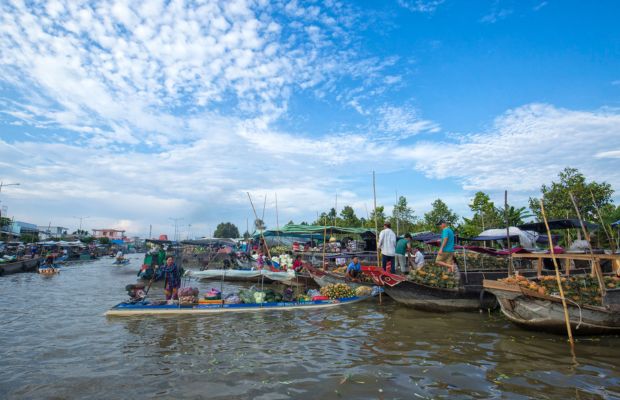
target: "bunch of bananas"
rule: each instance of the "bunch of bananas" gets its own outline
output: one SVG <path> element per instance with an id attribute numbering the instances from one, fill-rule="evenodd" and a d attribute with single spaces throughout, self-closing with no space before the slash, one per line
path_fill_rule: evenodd
<path id="1" fill-rule="evenodd" d="M 321 295 L 329 297 L 331 299 L 347 298 L 355 296 L 355 292 L 346 284 L 339 283 L 337 284 L 333 284 L 324 286 L 320 290 Z"/>

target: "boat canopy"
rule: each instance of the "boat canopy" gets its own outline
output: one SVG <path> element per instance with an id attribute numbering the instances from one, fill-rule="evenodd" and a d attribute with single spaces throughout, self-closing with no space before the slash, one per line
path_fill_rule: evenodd
<path id="1" fill-rule="evenodd" d="M 237 241 L 233 239 L 219 238 L 213 239 L 207 239 L 187 240 L 181 241 L 181 244 L 185 245 L 208 246 L 225 246 L 232 247 L 236 245 Z"/>
<path id="2" fill-rule="evenodd" d="M 581 229 L 581 227 L 579 219 L 573 218 L 571 219 L 556 219 L 548 221 L 549 228 L 552 230 L 567 229 Z M 517 227 L 523 230 L 545 233 L 546 229 L 544 222 L 535 222 L 520 225 Z M 599 229 L 599 225 L 586 221 L 584 221 L 584 226 L 590 231 L 594 231 Z"/>
<path id="3" fill-rule="evenodd" d="M 540 236 L 537 232 L 529 230 L 529 231 L 524 230 L 517 227 L 508 227 L 508 234 L 506 228 L 490 229 L 483 231 L 477 236 L 468 240 L 477 241 L 507 240 L 508 235 L 512 238 L 518 239 L 518 241 L 523 248 L 532 249 L 536 247 L 535 244 Z"/>
<path id="4" fill-rule="evenodd" d="M 273 236 L 312 235 L 323 235 L 326 230 L 330 234 L 350 234 L 364 236 L 375 236 L 375 230 L 367 228 L 340 227 L 336 226 L 304 225 L 288 224 L 279 229 L 270 229 L 263 232 L 263 236 Z M 255 232 L 253 236 L 256 237 L 260 237 L 260 232 Z"/>
<path id="5" fill-rule="evenodd" d="M 611 226 L 614 227 L 620 226 L 620 220 L 617 221 L 612 223 Z"/>

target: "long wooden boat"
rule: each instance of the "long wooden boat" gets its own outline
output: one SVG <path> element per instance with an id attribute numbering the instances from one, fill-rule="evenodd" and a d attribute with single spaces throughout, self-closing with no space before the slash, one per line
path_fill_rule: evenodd
<path id="1" fill-rule="evenodd" d="M 542 294 L 522 287 L 517 284 L 511 284 L 490 280 L 484 280 L 484 289 L 492 292 L 498 299 L 503 315 L 512 322 L 524 328 L 551 332 L 562 333 L 566 332 L 566 326 L 562 302 L 559 297 Z M 586 335 L 593 334 L 620 334 L 620 304 L 614 303 L 604 306 L 578 305 L 568 300 L 567 305 L 570 323 L 574 334 Z M 607 290 L 607 296 L 612 296 L 620 299 L 620 289 Z"/>
<path id="2" fill-rule="evenodd" d="M 8 263 L 0 263 L 0 275 L 9 274 L 19 273 L 24 272 L 36 272 L 42 258 L 35 258 L 31 259 L 27 259 Z"/>
<path id="3" fill-rule="evenodd" d="M 305 310 L 329 308 L 356 303 L 370 298 L 370 296 L 365 296 L 361 297 L 354 297 L 329 300 L 319 300 L 304 302 L 287 302 L 252 304 L 214 304 L 178 305 L 139 303 L 121 303 L 106 312 L 105 315 L 111 317 L 143 315 L 157 315 L 208 314 L 246 312 L 277 311 L 284 311 L 304 309 Z"/>
<path id="4" fill-rule="evenodd" d="M 333 284 L 343 283 L 354 289 L 364 286 L 370 287 L 374 286 L 374 282 L 353 282 L 347 279 L 342 275 L 327 271 L 322 270 L 314 267 L 310 265 L 304 265 L 304 267 L 309 274 L 318 285 L 322 287 Z M 362 267 L 363 270 L 370 268 L 371 267 Z"/>

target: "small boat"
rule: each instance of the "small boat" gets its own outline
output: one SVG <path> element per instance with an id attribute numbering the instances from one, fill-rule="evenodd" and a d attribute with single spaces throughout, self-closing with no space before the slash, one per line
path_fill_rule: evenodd
<path id="1" fill-rule="evenodd" d="M 113 264 L 113 266 L 118 266 L 125 265 L 130 263 L 130 260 L 128 259 L 123 259 L 121 260 L 115 260 Z"/>
<path id="2" fill-rule="evenodd" d="M 510 321 L 524 328 L 559 333 L 566 333 L 566 325 L 563 307 L 560 297 L 543 294 L 522 287 L 517 284 L 513 284 L 491 280 L 484 280 L 484 289 L 494 294 L 498 300 L 503 314 Z M 574 334 L 584 335 L 595 334 L 620 334 L 620 289 L 607 290 L 606 299 L 603 306 L 579 305 L 575 302 L 567 301 L 567 306 L 570 324 Z"/>
<path id="3" fill-rule="evenodd" d="M 376 284 L 373 282 L 353 282 L 346 279 L 344 275 L 337 274 L 332 272 L 322 270 L 306 264 L 304 267 L 309 274 L 320 287 L 323 287 L 332 284 L 344 283 L 354 289 L 364 286 L 371 287 Z M 362 272 L 367 272 L 376 267 L 362 267 Z"/>
<path id="4" fill-rule="evenodd" d="M 42 259 L 40 258 L 34 258 L 32 259 L 26 259 L 18 261 L 4 263 L 0 263 L 0 276 L 6 274 L 11 274 L 25 272 L 36 272 L 37 269 Z"/>
<path id="5" fill-rule="evenodd" d="M 144 302 L 132 303 L 120 303 L 105 313 L 106 316 L 161 315 L 196 314 L 210 314 L 232 312 L 249 312 L 272 311 L 297 310 L 302 309 L 306 310 L 336 307 L 348 304 L 353 304 L 370 298 L 372 296 L 365 296 L 326 300 L 318 300 L 303 302 L 286 302 L 251 304 L 196 304 L 192 305 L 164 304 L 160 304 Z"/>
<path id="6" fill-rule="evenodd" d="M 60 268 L 56 265 L 48 266 L 50 265 L 43 265 L 45 266 L 40 266 L 38 269 L 38 273 L 44 275 L 53 275 L 59 273 L 60 273 Z"/>

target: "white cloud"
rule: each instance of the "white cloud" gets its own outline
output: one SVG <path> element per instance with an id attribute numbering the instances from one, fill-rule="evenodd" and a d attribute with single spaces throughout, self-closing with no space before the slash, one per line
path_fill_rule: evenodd
<path id="1" fill-rule="evenodd" d="M 419 118 L 418 112 L 415 108 L 407 107 L 383 106 L 378 109 L 377 114 L 379 118 L 379 122 L 378 129 L 388 133 L 397 138 L 402 139 L 419 134 L 423 132 L 428 132 L 435 133 L 440 130 L 439 125 L 432 121 L 426 120 Z"/>
<path id="2" fill-rule="evenodd" d="M 556 178 L 559 171 L 568 166 L 579 168 L 589 179 L 604 180 L 616 187 L 620 187 L 620 173 L 616 164 L 617 150 L 612 150 L 620 147 L 620 111 L 616 109 L 604 109 L 593 111 L 568 110 L 545 104 L 531 104 L 508 111 L 496 119 L 492 128 L 484 133 L 465 135 L 451 135 L 450 140 L 438 143 L 424 142 L 411 147 L 398 150 L 401 157 L 414 160 L 418 169 L 430 177 L 442 179 L 456 178 L 466 190 L 498 190 L 509 188 L 514 191 L 532 192 L 537 190 L 542 183 L 547 183 Z"/>
<path id="3" fill-rule="evenodd" d="M 446 0 L 398 0 L 398 4 L 403 7 L 413 12 L 428 13 L 432 13 Z"/>
<path id="4" fill-rule="evenodd" d="M 513 13 L 513 9 L 498 8 L 497 6 L 492 9 L 490 13 L 484 16 L 480 20 L 480 22 L 493 24 L 500 20 L 502 20 L 506 18 Z"/>

